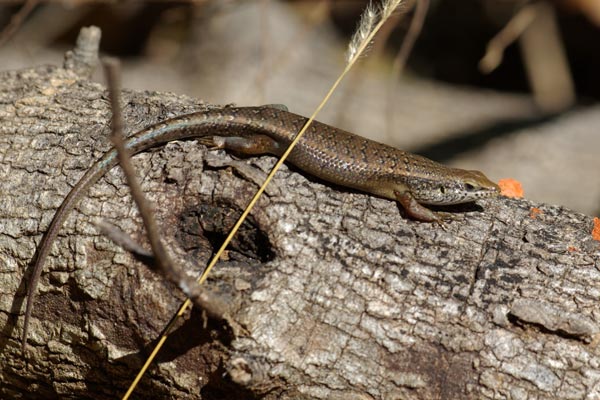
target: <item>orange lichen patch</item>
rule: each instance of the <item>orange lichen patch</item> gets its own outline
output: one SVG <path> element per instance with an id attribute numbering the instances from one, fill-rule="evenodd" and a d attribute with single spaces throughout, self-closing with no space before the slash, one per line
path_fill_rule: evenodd
<path id="1" fill-rule="evenodd" d="M 516 198 L 523 198 L 524 192 L 521 184 L 519 181 L 509 178 L 501 179 L 498 183 L 501 190 L 501 194 L 507 197 Z"/>
<path id="2" fill-rule="evenodd" d="M 530 211 L 530 218 L 532 219 L 536 219 L 539 215 L 543 214 L 543 211 L 536 207 L 532 207 Z"/>
<path id="3" fill-rule="evenodd" d="M 569 246 L 567 249 L 567 251 L 571 252 L 575 252 L 578 251 L 578 248 L 577 248 L 573 246 Z"/>
<path id="4" fill-rule="evenodd" d="M 600 241 L 600 218 L 596 217 L 595 217 L 593 221 L 594 225 L 592 231 L 592 238 L 595 240 Z"/>

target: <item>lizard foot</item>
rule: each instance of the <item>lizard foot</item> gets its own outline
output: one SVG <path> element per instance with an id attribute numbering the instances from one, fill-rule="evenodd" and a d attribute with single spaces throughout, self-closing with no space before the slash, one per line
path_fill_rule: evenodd
<path id="1" fill-rule="evenodd" d="M 197 142 L 202 145 L 206 146 L 209 150 L 215 150 L 224 149 L 224 147 L 223 143 L 221 143 L 215 140 L 215 137 L 209 136 L 205 136 L 207 137 L 201 137 L 197 139 Z"/>

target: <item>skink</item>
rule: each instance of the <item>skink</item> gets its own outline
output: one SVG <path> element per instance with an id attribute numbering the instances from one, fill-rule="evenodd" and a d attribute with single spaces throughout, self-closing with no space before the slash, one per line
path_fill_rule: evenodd
<path id="1" fill-rule="evenodd" d="M 441 217 L 422 205 L 449 205 L 469 202 L 497 195 L 500 188 L 479 171 L 451 168 L 423 157 L 394 148 L 315 121 L 308 129 L 289 156 L 288 161 L 305 172 L 329 182 L 363 191 L 399 202 L 408 215 L 418 220 L 430 222 L 439 221 Z M 306 118 L 290 112 L 280 106 L 263 106 L 259 107 L 231 107 L 179 116 L 151 126 L 138 132 L 127 140 L 126 145 L 132 155 L 174 140 L 199 139 L 216 147 L 248 155 L 271 154 L 280 156 L 306 122 Z M 71 190 L 57 211 L 38 248 L 37 255 L 28 286 L 22 345 L 25 349 L 28 328 L 37 287 L 45 261 L 61 227 L 71 210 L 90 187 L 117 164 L 116 149 L 111 149 L 91 167 Z"/>

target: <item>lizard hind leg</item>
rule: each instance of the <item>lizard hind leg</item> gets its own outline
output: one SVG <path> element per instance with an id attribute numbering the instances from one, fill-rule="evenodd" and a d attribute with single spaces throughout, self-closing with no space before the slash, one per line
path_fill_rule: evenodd
<path id="1" fill-rule="evenodd" d="M 232 136 L 228 137 L 220 136 L 213 136 L 210 138 L 204 138 L 210 140 L 210 144 L 205 140 L 200 143 L 204 144 L 216 149 L 222 149 L 244 155 L 262 155 L 266 154 L 281 155 L 281 147 L 277 141 L 266 135 L 255 134 L 257 135 L 245 136 Z"/>
<path id="2" fill-rule="evenodd" d="M 222 148 L 218 145 L 218 143 L 217 145 L 213 139 L 213 136 L 203 136 L 205 137 L 200 137 L 196 139 L 197 143 L 207 147 L 210 150 L 217 150 Z"/>

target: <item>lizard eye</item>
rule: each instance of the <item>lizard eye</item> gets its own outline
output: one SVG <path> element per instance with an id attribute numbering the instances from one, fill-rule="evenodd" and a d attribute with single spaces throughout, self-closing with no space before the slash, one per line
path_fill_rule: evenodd
<path id="1" fill-rule="evenodd" d="M 440 186 L 439 189 L 440 193 L 445 194 L 445 188 L 444 186 Z"/>
<path id="2" fill-rule="evenodd" d="M 467 191 L 474 191 L 476 188 L 473 184 L 467 183 L 466 182 L 464 186 Z"/>

